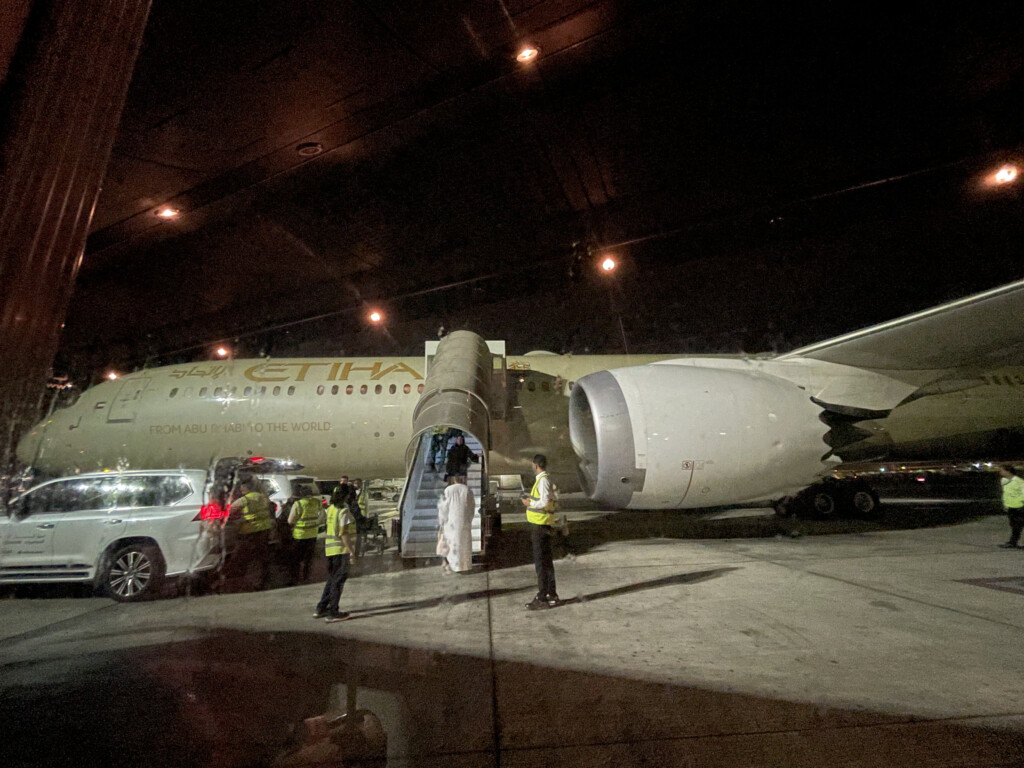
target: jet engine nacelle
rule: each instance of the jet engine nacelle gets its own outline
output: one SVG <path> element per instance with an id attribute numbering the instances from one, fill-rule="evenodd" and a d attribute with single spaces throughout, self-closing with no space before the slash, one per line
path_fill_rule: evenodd
<path id="1" fill-rule="evenodd" d="M 821 410 L 805 391 L 790 381 L 757 372 L 670 364 L 657 364 L 598 372 L 579 379 L 570 396 L 570 435 L 585 493 L 596 502 L 620 508 L 695 508 L 780 498 L 814 482 L 832 462 L 824 459 L 829 449 L 822 438 L 829 429 L 820 419 Z"/>

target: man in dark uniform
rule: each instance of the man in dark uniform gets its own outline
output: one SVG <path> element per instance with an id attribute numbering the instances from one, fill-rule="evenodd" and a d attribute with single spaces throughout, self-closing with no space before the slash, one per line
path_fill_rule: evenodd
<path id="1" fill-rule="evenodd" d="M 457 476 L 468 474 L 468 468 L 471 461 L 476 461 L 478 457 L 464 442 L 464 436 L 458 435 L 455 439 L 455 445 L 449 448 L 446 465 L 446 474 L 445 479 L 453 478 Z"/>

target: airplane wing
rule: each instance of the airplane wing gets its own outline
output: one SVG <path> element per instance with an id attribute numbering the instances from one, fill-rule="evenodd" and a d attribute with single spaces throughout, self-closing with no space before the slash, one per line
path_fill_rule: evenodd
<path id="1" fill-rule="evenodd" d="M 1022 280 L 801 348 L 779 356 L 780 360 L 806 358 L 875 370 L 933 370 L 980 366 L 995 367 L 1024 361 L 1024 280 Z"/>

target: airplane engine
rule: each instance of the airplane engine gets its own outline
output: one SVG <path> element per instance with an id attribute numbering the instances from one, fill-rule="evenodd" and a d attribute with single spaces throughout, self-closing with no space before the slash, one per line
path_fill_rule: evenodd
<path id="1" fill-rule="evenodd" d="M 580 378 L 570 395 L 570 435 L 584 492 L 600 504 L 621 508 L 694 508 L 781 498 L 816 481 L 835 459 L 823 459 L 830 449 L 822 439 L 829 427 L 819 419 L 822 410 L 803 389 L 788 381 L 762 373 L 671 364 L 659 364 L 597 372 Z"/>

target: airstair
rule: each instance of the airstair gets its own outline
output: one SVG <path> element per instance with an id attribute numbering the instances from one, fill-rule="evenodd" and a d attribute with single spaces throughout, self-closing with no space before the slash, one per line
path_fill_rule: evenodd
<path id="1" fill-rule="evenodd" d="M 438 342 L 427 342 L 424 389 L 413 415 L 413 436 L 406 453 L 407 479 L 399 507 L 401 516 L 401 554 L 407 558 L 436 557 L 438 524 L 437 503 L 445 490 L 445 452 L 458 433 L 479 460 L 469 465 L 467 480 L 477 502 L 477 512 L 473 521 L 473 551 L 480 554 L 486 545 L 483 518 L 494 505 L 488 494 L 487 472 L 491 433 L 491 417 L 503 417 L 506 393 L 504 341 L 486 341 L 470 331 L 455 331 Z"/>

